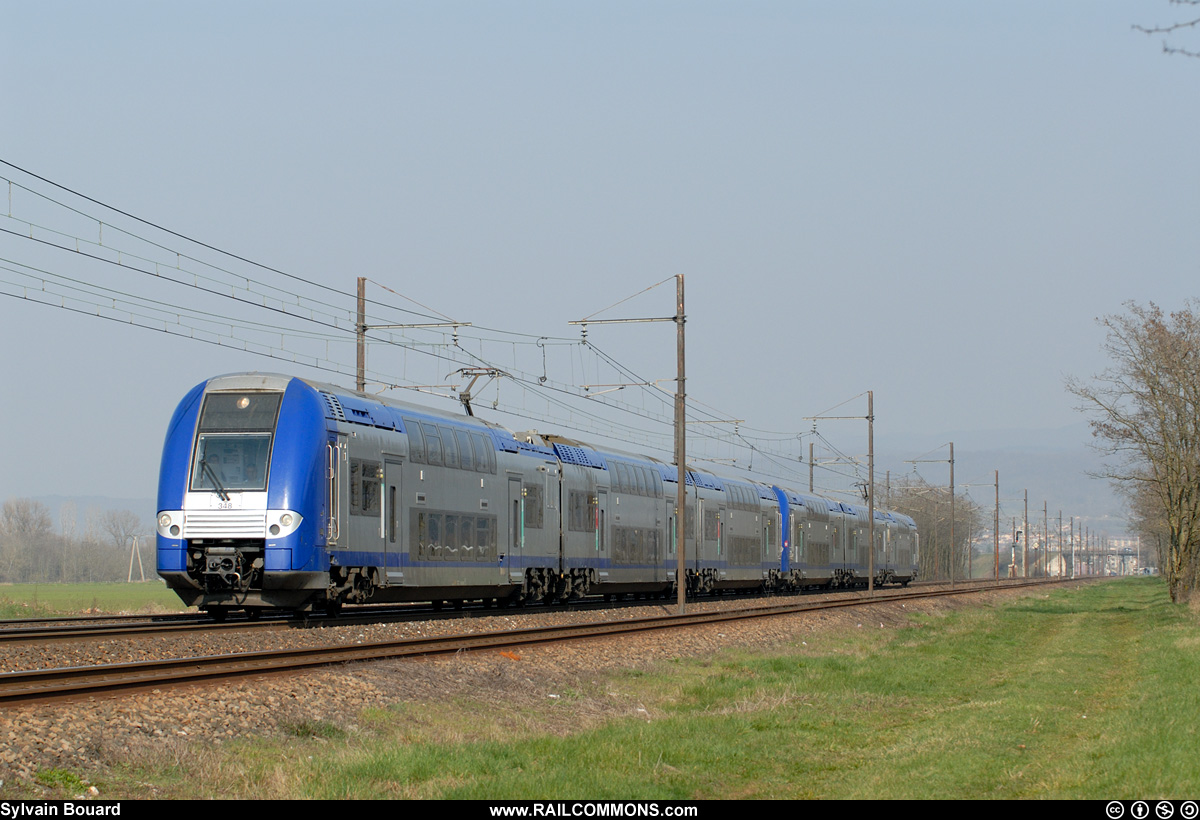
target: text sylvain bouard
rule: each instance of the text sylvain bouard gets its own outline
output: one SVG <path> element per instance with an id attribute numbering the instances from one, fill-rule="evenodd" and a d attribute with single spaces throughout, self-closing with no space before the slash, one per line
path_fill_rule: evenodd
<path id="1" fill-rule="evenodd" d="M 85 802 L 74 802 L 68 801 L 60 802 L 33 801 L 25 802 L 1 801 L 0 806 L 0 818 L 92 816 L 121 816 L 121 803 Z"/>

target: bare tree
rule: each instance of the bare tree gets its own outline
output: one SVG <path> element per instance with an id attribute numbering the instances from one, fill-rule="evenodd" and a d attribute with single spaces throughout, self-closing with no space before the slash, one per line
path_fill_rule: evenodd
<path id="1" fill-rule="evenodd" d="M 136 535 L 141 535 L 143 531 L 143 526 L 136 514 L 128 510 L 106 510 L 102 515 L 99 522 L 101 530 L 105 533 L 115 548 L 127 548 L 131 538 Z"/>
<path id="2" fill-rule="evenodd" d="M 948 487 L 927 484 L 923 479 L 903 477 L 893 482 L 887 502 L 888 508 L 907 515 L 915 520 L 920 537 L 919 564 L 920 577 L 929 579 L 948 578 L 953 564 L 955 578 L 964 578 L 970 555 L 970 541 L 982 522 L 978 505 L 960 494 L 955 494 L 954 531 L 953 543 L 950 534 L 950 492 Z"/>
<path id="3" fill-rule="evenodd" d="M 1134 25 L 1133 29 L 1149 35 L 1161 34 L 1166 36 L 1163 41 L 1163 49 L 1164 53 L 1193 57 L 1200 57 L 1200 52 L 1193 48 L 1173 45 L 1169 38 L 1186 31 L 1200 29 L 1200 16 L 1193 13 L 1185 15 L 1183 19 L 1168 23 L 1151 26 Z M 1195 7 L 1200 6 L 1200 0 L 1170 0 L 1170 5 Z"/>
<path id="4" fill-rule="evenodd" d="M 16 498 L 5 501 L 0 516 L 0 578 L 7 581 L 23 580 L 26 573 L 37 570 L 39 556 L 45 557 L 45 549 L 52 534 L 51 518 L 47 507 L 42 503 L 26 498 Z"/>
<path id="5" fill-rule="evenodd" d="M 1182 310 L 1166 315 L 1154 303 L 1144 307 L 1132 302 L 1126 304 L 1128 314 L 1107 316 L 1098 320 L 1107 333 L 1105 347 L 1112 365 L 1090 382 L 1067 379 L 1067 389 L 1082 401 L 1080 409 L 1089 416 L 1097 448 L 1110 459 L 1099 475 L 1125 486 L 1127 494 L 1147 493 L 1156 500 L 1167 532 L 1166 556 L 1163 565 L 1173 601 L 1186 602 L 1197 587 L 1200 552 L 1200 326 L 1199 303 L 1190 299 Z"/>

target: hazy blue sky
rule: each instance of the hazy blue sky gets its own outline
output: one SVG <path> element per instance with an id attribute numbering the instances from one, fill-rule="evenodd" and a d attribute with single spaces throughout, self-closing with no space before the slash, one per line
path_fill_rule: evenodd
<path id="1" fill-rule="evenodd" d="M 1165 0 L 870 2 L 736 2 L 36 3 L 0 1 L 0 158 L 166 228 L 343 293 L 339 296 L 159 233 L 0 165 L 0 175 L 18 184 L 0 210 L 1 294 L 17 294 L 54 274 L 177 305 L 352 340 L 351 335 L 133 272 L 127 260 L 193 254 L 192 276 L 246 277 L 313 298 L 347 318 L 356 276 L 366 276 L 442 314 L 484 327 L 462 345 L 489 362 L 562 386 L 620 381 L 579 345 L 536 346 L 534 338 L 578 339 L 569 323 L 679 272 L 687 275 L 688 391 L 761 447 L 755 468 L 799 485 L 809 417 L 869 389 L 875 391 L 877 447 L 1002 431 L 1014 443 L 1080 421 L 1061 381 L 1104 367 L 1096 318 L 1132 299 L 1174 308 L 1196 292 L 1200 245 L 1199 61 L 1162 55 L 1160 41 L 1130 27 L 1169 21 L 1174 10 Z M 248 369 L 293 372 L 351 385 L 354 379 L 4 296 L 0 298 L 4 448 L 0 496 L 63 493 L 152 496 L 163 434 L 174 405 L 191 386 L 215 374 Z M 673 327 L 647 325 L 589 330 L 599 349 L 649 382 L 674 376 Z M 513 381 L 483 389 L 482 402 L 526 410 L 533 420 L 501 422 L 594 437 L 597 422 Z M 415 384 L 466 384 L 433 350 L 372 347 L 370 364 L 379 377 Z M 603 315 L 664 316 L 674 312 L 671 282 Z M 352 373 L 353 344 L 277 337 L 279 347 L 308 350 Z M 618 414 L 628 441 L 670 444 L 669 432 L 646 415 Z M 824 422 L 819 429 L 848 452 L 865 452 L 863 424 Z M 696 455 L 750 461 L 746 452 L 696 429 Z M 656 415 L 659 402 L 632 388 L 607 396 Z M 453 401 L 399 390 L 392 395 L 453 410 Z M 93 251 L 99 262 L 18 235 L 41 239 Z M 414 317 L 377 308 L 378 321 L 411 322 Z M 157 249 L 117 232 L 119 226 L 161 245 Z M 407 305 L 373 284 L 371 298 Z M 865 414 L 862 398 L 837 413 Z"/>

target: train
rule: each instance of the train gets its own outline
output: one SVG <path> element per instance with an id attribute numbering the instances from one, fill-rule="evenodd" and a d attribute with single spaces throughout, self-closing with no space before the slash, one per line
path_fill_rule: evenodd
<path id="1" fill-rule="evenodd" d="M 269 373 L 234 373 L 204 380 L 185 395 L 170 420 L 163 449 L 157 494 L 156 571 L 184 602 L 221 618 L 238 609 L 252 617 L 274 610 L 338 612 L 344 604 L 406 602 L 515 604 L 568 602 L 590 596 L 650 598 L 677 594 L 677 547 L 684 543 L 687 595 L 866 586 L 870 521 L 867 508 L 763 482 L 700 470 L 685 470 L 686 510 L 681 527 L 677 515 L 678 468 L 661 460 L 548 434 L 514 432 L 470 414 L 451 413 L 293 376 Z M 901 513 L 875 510 L 875 583 L 906 585 L 917 577 L 919 538 L 914 521 Z"/>

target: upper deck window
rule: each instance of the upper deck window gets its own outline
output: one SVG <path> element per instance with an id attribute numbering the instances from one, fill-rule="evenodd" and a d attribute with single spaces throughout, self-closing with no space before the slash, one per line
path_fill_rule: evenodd
<path id="1" fill-rule="evenodd" d="M 282 397 L 281 393 L 247 393 L 212 393 L 206 396 L 200 419 L 199 430 L 203 432 L 268 431 L 274 429 Z"/>

